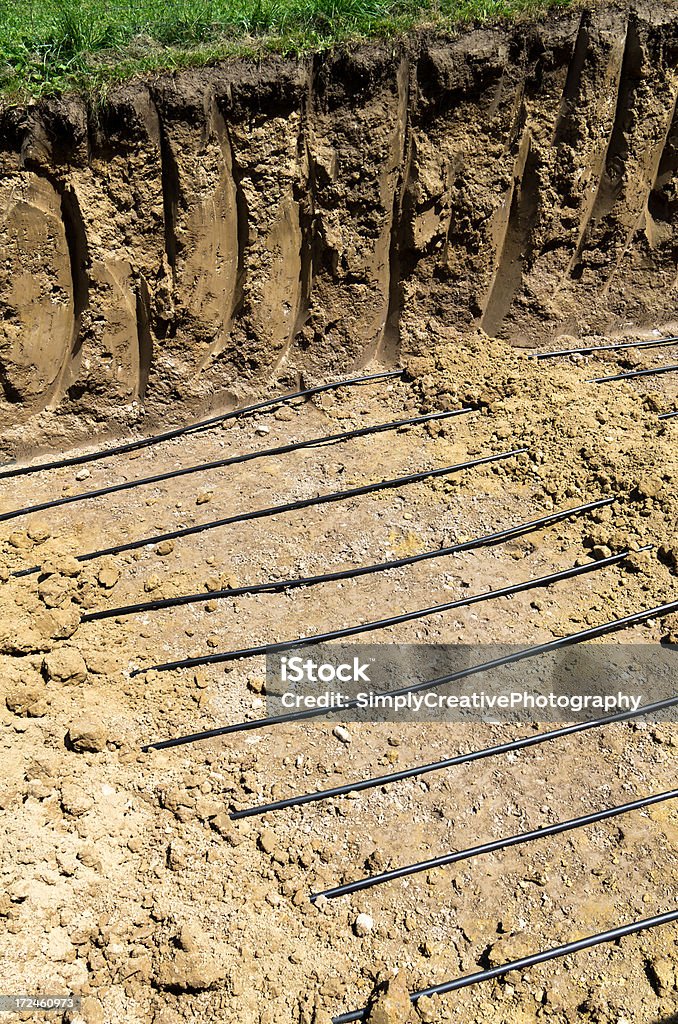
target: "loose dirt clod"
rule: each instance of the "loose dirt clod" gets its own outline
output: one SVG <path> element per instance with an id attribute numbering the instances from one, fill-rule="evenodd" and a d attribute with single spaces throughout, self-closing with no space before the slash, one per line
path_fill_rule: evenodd
<path id="1" fill-rule="evenodd" d="M 396 976 L 388 979 L 380 984 L 368 1010 L 367 1020 L 368 1024 L 415 1024 L 418 1018 L 410 1000 L 405 972 L 400 970 Z"/>
<path id="2" fill-rule="evenodd" d="M 112 589 L 117 583 L 120 577 L 120 573 L 118 569 L 110 567 L 100 570 L 97 576 L 97 580 L 101 586 L 107 589 Z"/>
<path id="3" fill-rule="evenodd" d="M 70 726 L 66 739 L 68 745 L 77 752 L 100 752 L 106 749 L 107 737 L 106 731 L 102 724 L 92 719 L 82 719 L 76 724 Z"/>
<path id="4" fill-rule="evenodd" d="M 47 679 L 52 681 L 77 683 L 84 682 L 87 677 L 87 666 L 81 654 L 73 648 L 60 648 L 46 655 L 43 661 L 43 670 Z"/>
<path id="5" fill-rule="evenodd" d="M 74 557 L 70 555 L 57 555 L 46 560 L 41 566 L 41 575 L 59 575 L 69 577 L 76 577 L 80 575 L 83 569 L 82 564 Z"/>

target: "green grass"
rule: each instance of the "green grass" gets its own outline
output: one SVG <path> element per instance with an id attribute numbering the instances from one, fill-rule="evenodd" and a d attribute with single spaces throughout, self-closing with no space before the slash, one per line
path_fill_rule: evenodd
<path id="1" fill-rule="evenodd" d="M 483 22 L 539 13 L 555 6 L 566 7 L 571 0 L 0 0 L 0 93 L 8 100 L 24 100 L 73 89 L 99 93 L 111 84 L 145 72 L 207 64 L 234 54 L 254 55 L 269 51 L 296 54 L 351 40 L 393 36 L 419 26 L 445 28 L 472 21 Z"/>

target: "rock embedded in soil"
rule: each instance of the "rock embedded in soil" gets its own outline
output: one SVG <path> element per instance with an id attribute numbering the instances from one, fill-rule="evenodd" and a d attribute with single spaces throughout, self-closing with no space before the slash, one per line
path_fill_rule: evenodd
<path id="1" fill-rule="evenodd" d="M 365 937 L 373 931 L 374 927 L 374 919 L 368 914 L 364 913 L 360 913 L 355 920 L 354 925 L 354 932 L 359 937 Z"/>
<path id="2" fill-rule="evenodd" d="M 338 725 L 333 728 L 332 732 L 334 737 L 338 739 L 342 743 L 346 745 L 351 744 L 351 735 L 348 730 L 344 727 Z"/>

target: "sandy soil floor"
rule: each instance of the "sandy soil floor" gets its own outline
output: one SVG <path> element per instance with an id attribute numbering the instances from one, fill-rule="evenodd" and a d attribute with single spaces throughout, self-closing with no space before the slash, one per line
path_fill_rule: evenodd
<path id="1" fill-rule="evenodd" d="M 658 421 L 657 413 L 678 406 L 677 374 L 602 385 L 585 384 L 590 377 L 675 361 L 675 350 L 660 349 L 541 364 L 498 343 L 471 343 L 453 373 L 444 356 L 410 367 L 413 379 L 347 389 L 88 467 L 19 478 L 3 488 L 0 511 L 176 467 L 473 401 L 475 412 L 439 424 L 377 435 L 145 487 L 4 523 L 0 596 L 2 721 L 0 990 L 83 994 L 83 1008 L 65 1021 L 161 1023 L 211 1019 L 246 1024 L 327 1024 L 333 1015 L 364 1005 L 396 969 L 388 998 L 377 1000 L 371 1021 L 394 1024 L 408 1020 L 405 987 L 411 991 L 674 907 L 678 821 L 675 802 L 313 906 L 308 894 L 343 881 L 631 800 L 675 786 L 676 725 L 638 720 L 337 799 L 234 822 L 228 815 L 235 808 L 412 766 L 532 732 L 534 725 L 347 723 L 343 742 L 332 732 L 338 720 L 260 730 L 162 751 L 141 752 L 142 743 L 263 715 L 263 657 L 186 671 L 129 674 L 132 669 L 174 659 L 320 632 L 510 584 L 649 541 L 653 552 L 560 584 L 409 623 L 365 638 L 377 642 L 537 643 L 676 598 L 676 420 Z M 411 1020 L 496 1023 L 541 1020 L 657 1024 L 674 1019 L 678 997 L 678 931 L 671 925 L 444 997 L 421 1000 Z M 608 494 L 618 494 L 621 503 L 502 544 L 367 577 L 282 593 L 209 600 L 209 590 L 379 561 L 475 536 Z M 450 476 L 215 531 L 111 558 L 74 564 L 71 556 L 160 531 L 518 447 L 525 443 L 529 454 Z M 205 603 L 80 624 L 85 610 L 205 590 Z M 605 643 L 656 643 L 677 631 L 676 615 L 610 636 Z M 36 563 L 46 571 L 17 581 L 10 572 Z"/>

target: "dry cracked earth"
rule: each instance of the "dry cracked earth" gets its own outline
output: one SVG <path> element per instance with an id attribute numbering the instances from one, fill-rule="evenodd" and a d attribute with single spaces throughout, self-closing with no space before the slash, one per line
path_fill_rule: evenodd
<path id="1" fill-rule="evenodd" d="M 2 713 L 0 989 L 78 995 L 83 1001 L 64 1021 L 172 1024 L 210 1018 L 229 1024 L 327 1024 L 340 1013 L 369 1004 L 371 1024 L 488 1024 L 585 1021 L 599 1024 L 669 1024 L 678 1001 L 678 931 L 667 926 L 411 1006 L 406 993 L 673 908 L 676 889 L 678 820 L 675 800 L 595 825 L 315 904 L 309 894 L 345 881 L 670 789 L 674 785 L 678 736 L 673 721 L 639 719 L 346 796 L 234 821 L 231 810 L 422 764 L 540 730 L 539 724 L 314 721 L 235 734 L 174 748 L 142 751 L 144 743 L 265 715 L 263 657 L 170 672 L 144 671 L 159 662 L 311 634 L 489 590 L 629 550 L 628 558 L 570 580 L 382 630 L 374 639 L 390 643 L 539 643 L 676 599 L 677 420 L 657 418 L 677 405 L 676 373 L 592 385 L 590 378 L 673 363 L 675 348 L 638 349 L 544 362 L 479 332 L 462 339 L 438 324 L 429 357 L 410 360 L 404 376 L 336 391 L 247 416 L 131 454 L 4 481 L 0 513 L 146 475 L 427 412 L 471 406 L 469 415 L 264 458 L 3 521 L 0 630 Z M 75 555 L 179 527 L 523 447 L 525 454 L 424 481 L 83 562 Z M 368 576 L 283 592 L 215 598 L 217 590 L 371 563 L 455 543 L 607 495 L 616 502 L 498 544 Z M 598 642 L 654 645 L 677 639 L 678 615 L 654 618 Z M 85 622 L 88 611 L 203 591 L 199 603 Z M 38 565 L 40 573 L 16 578 L 13 572 Z"/>

